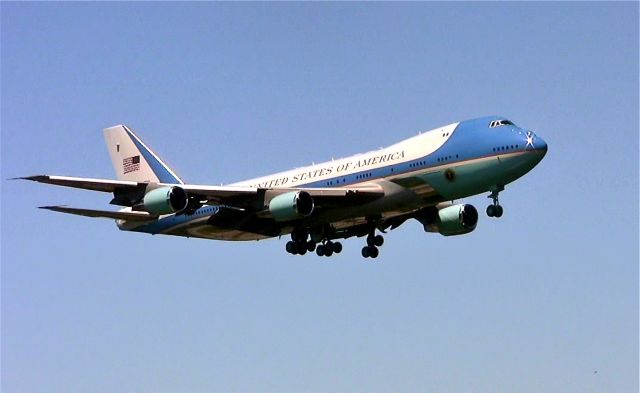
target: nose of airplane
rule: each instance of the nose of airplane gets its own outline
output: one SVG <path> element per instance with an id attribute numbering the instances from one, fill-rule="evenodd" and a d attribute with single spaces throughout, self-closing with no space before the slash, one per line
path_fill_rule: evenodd
<path id="1" fill-rule="evenodd" d="M 536 135 L 534 142 L 534 146 L 536 150 L 543 151 L 543 155 L 547 153 L 548 147 L 546 141 Z"/>
<path id="2" fill-rule="evenodd" d="M 533 132 L 529 130 L 526 134 L 526 145 L 525 150 L 534 150 L 542 153 L 544 157 L 548 149 L 547 143 L 540 137 Z"/>

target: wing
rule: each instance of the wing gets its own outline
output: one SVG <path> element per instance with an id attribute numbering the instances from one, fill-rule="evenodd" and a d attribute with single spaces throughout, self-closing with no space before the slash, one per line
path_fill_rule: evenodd
<path id="1" fill-rule="evenodd" d="M 143 212 L 136 212 L 132 211 L 128 212 L 122 212 L 108 211 L 88 209 L 74 208 L 63 206 L 43 206 L 39 208 L 53 211 L 65 213 L 90 217 L 94 217 L 116 219 L 131 221 L 148 221 L 156 219 L 158 216 Z"/>
<path id="2" fill-rule="evenodd" d="M 352 187 L 314 188 L 257 188 L 237 186 L 218 186 L 152 183 L 145 183 L 130 181 L 42 175 L 16 178 L 43 183 L 102 192 L 109 192 L 115 194 L 111 204 L 126 206 L 131 206 L 140 201 L 149 187 L 155 188 L 162 187 L 179 187 L 185 190 L 190 198 L 195 198 L 200 204 L 217 205 L 224 205 L 257 211 L 262 210 L 265 206 L 265 202 L 278 195 L 290 192 L 304 191 L 311 195 L 318 207 L 346 206 L 364 203 L 384 196 L 384 190 L 380 186 L 373 183 Z"/>
<path id="3" fill-rule="evenodd" d="M 43 183 L 82 189 L 105 192 L 116 192 L 120 190 L 125 190 L 130 191 L 139 188 L 142 184 L 142 188 L 146 188 L 146 183 L 139 183 L 132 181 L 125 181 L 101 179 L 58 176 L 37 175 L 36 176 L 20 177 L 12 179 L 28 180 Z"/>

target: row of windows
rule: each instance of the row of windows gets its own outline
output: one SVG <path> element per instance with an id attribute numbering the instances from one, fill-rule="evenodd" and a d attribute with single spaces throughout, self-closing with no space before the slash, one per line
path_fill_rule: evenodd
<path id="1" fill-rule="evenodd" d="M 326 185 L 331 186 L 335 184 L 336 185 L 340 184 L 341 183 L 346 183 L 346 178 L 341 178 L 343 179 L 338 179 L 334 181 L 330 181 L 326 182 Z"/>
<path id="2" fill-rule="evenodd" d="M 448 161 L 454 158 L 453 157 L 451 154 L 450 156 L 448 156 L 437 158 L 437 162 L 443 162 Z M 456 160 L 459 156 L 457 153 L 455 156 Z"/>
<path id="3" fill-rule="evenodd" d="M 347 182 L 346 178 L 342 178 L 342 179 L 333 180 L 331 181 L 327 181 L 325 184 L 328 186 L 338 185 L 342 183 L 346 183 Z M 355 179 L 358 180 L 372 177 L 372 173 L 365 173 L 356 176 Z M 391 168 L 391 172 L 393 172 L 393 168 Z"/>
<path id="4" fill-rule="evenodd" d="M 509 145 L 505 146 L 495 147 L 493 149 L 494 152 L 512 150 L 520 148 L 518 144 L 515 145 Z"/>
<path id="5" fill-rule="evenodd" d="M 334 181 L 330 181 L 326 182 L 326 185 L 329 186 L 337 185 L 341 183 L 346 183 L 346 178 L 342 178 Z M 411 168 L 415 168 L 427 165 L 427 161 L 417 161 L 419 162 L 410 163 L 409 166 Z M 370 172 L 368 173 L 360 174 L 355 177 L 356 180 L 366 179 L 372 177 L 372 173 Z M 451 160 L 455 157 L 453 155 L 437 158 L 436 162 L 446 162 Z M 395 172 L 393 167 L 389 169 L 391 172 Z M 455 158 L 457 159 L 460 157 L 456 153 Z M 501 148 L 494 148 L 494 152 L 499 150 L 496 150 Z"/>

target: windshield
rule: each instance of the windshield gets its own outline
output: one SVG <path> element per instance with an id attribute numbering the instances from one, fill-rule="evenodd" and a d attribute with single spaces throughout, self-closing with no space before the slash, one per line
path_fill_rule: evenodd
<path id="1" fill-rule="evenodd" d="M 514 123 L 508 120 L 504 119 L 505 120 L 496 120 L 491 122 L 489 126 L 491 128 L 493 128 L 505 125 L 514 125 Z"/>

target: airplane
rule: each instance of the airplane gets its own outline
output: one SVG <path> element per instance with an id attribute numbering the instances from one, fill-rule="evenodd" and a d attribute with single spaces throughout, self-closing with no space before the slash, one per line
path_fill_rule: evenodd
<path id="1" fill-rule="evenodd" d="M 104 136 L 118 180 L 42 175 L 17 178 L 44 183 L 114 194 L 110 204 L 123 207 L 117 211 L 87 209 L 63 206 L 41 206 L 42 209 L 83 216 L 114 219 L 119 230 L 209 239 L 241 241 L 259 240 L 290 235 L 285 251 L 299 256 L 314 251 L 319 256 L 331 256 L 342 251 L 341 238 L 367 237 L 361 253 L 364 258 L 377 258 L 384 239 L 381 233 L 395 229 L 411 218 L 420 221 L 425 231 L 448 236 L 467 234 L 476 228 L 479 216 L 475 206 L 454 201 L 488 191 L 491 201 L 486 210 L 487 216 L 498 218 L 504 214 L 498 198 L 505 186 L 526 174 L 542 160 L 547 151 L 547 143 L 532 131 L 524 129 L 501 116 L 490 116 L 454 123 L 430 130 L 378 150 L 222 186 L 187 184 L 124 124 L 104 129 Z"/>

